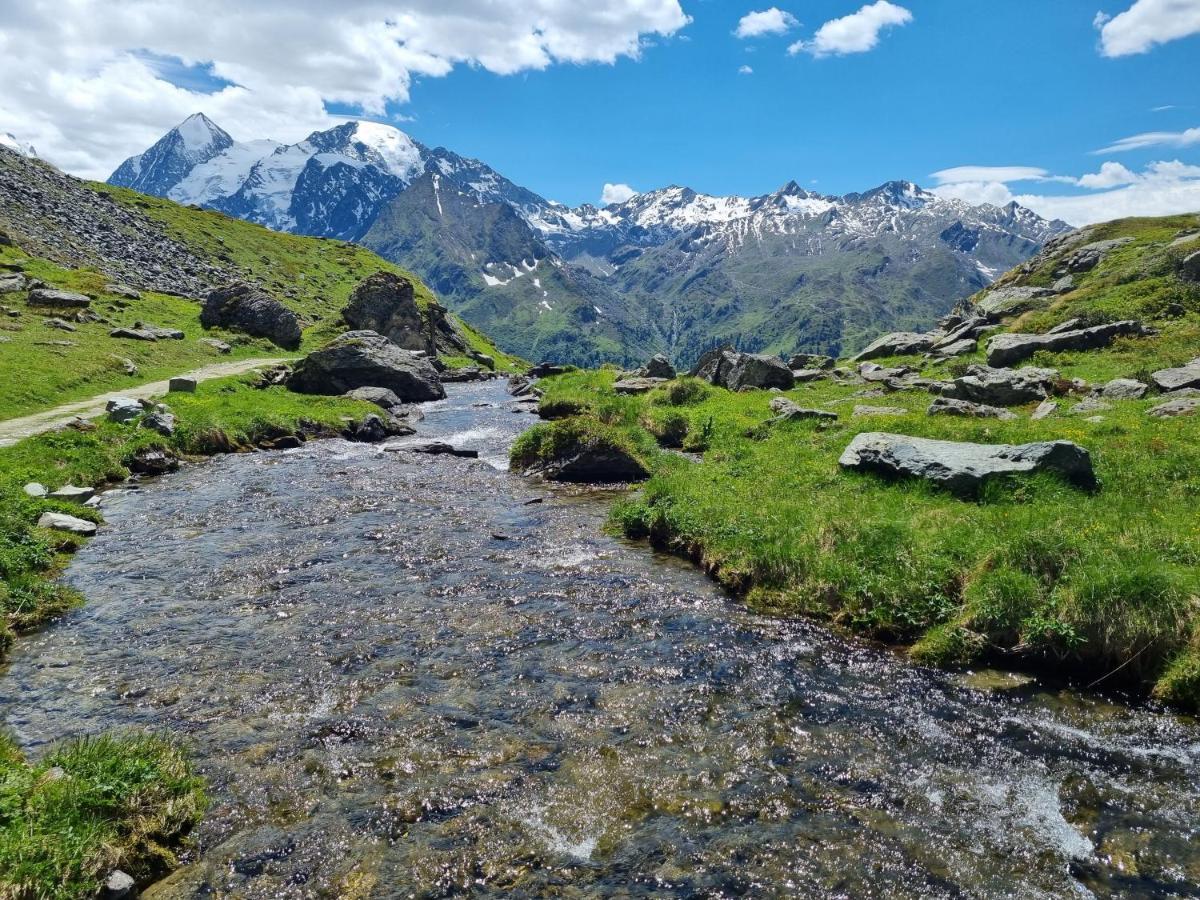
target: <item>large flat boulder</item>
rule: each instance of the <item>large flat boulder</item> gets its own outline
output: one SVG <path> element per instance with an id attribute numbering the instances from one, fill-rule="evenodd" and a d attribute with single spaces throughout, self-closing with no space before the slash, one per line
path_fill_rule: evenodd
<path id="1" fill-rule="evenodd" d="M 92 301 L 88 296 L 79 293 L 48 288 L 35 288 L 28 293 L 27 304 L 31 306 L 39 306 L 57 308 L 87 308 Z"/>
<path id="2" fill-rule="evenodd" d="M 1055 352 L 1088 350 L 1106 347 L 1118 336 L 1140 336 L 1150 333 L 1142 323 L 1134 320 L 1125 320 L 1081 329 L 1051 332 L 1043 334 L 1020 334 L 1006 333 L 993 336 L 988 341 L 986 349 L 988 365 L 995 367 L 1008 366 L 1029 358 L 1039 351 Z"/>
<path id="3" fill-rule="evenodd" d="M 1169 400 L 1150 409 L 1147 414 L 1157 418 L 1164 418 L 1196 415 L 1200 410 L 1200 398 L 1192 397 L 1181 397 Z"/>
<path id="4" fill-rule="evenodd" d="M 295 349 L 300 345 L 302 328 L 298 317 L 282 303 L 256 287 L 243 283 L 234 283 L 210 292 L 204 302 L 201 312 L 201 324 L 206 328 L 220 327 L 258 337 L 263 337 L 286 349 Z"/>
<path id="5" fill-rule="evenodd" d="M 420 402 L 440 399 L 445 396 L 445 390 L 430 360 L 422 354 L 402 349 L 385 337 L 373 331 L 354 331 L 345 333 L 301 360 L 287 379 L 287 388 L 302 393 L 328 395 L 340 395 L 357 388 L 372 387 L 389 389 L 404 402 Z"/>
<path id="6" fill-rule="evenodd" d="M 1160 370 L 1152 373 L 1151 377 L 1157 387 L 1164 392 L 1168 392 L 1190 388 L 1200 388 L 1200 356 L 1182 367 Z"/>
<path id="7" fill-rule="evenodd" d="M 1055 383 L 1060 378 L 1058 370 L 1025 366 L 1021 369 L 997 368 L 981 365 L 971 365 L 966 374 L 957 378 L 947 386 L 942 387 L 941 395 L 950 398 L 997 406 L 1009 406 L 1044 400 L 1049 396 Z"/>
<path id="8" fill-rule="evenodd" d="M 852 358 L 857 361 L 868 360 L 881 357 L 912 355 L 922 353 L 931 349 L 942 335 L 910 332 L 897 332 L 880 336 Z"/>
<path id="9" fill-rule="evenodd" d="M 882 432 L 866 432 L 855 436 L 838 461 L 843 468 L 877 473 L 892 477 L 910 477 L 921 478 L 961 496 L 974 496 L 989 478 L 1046 471 L 1055 473 L 1078 487 L 1093 490 L 1097 485 L 1088 451 L 1072 442 L 1063 440 L 1015 445 L 944 441 Z"/>
<path id="10" fill-rule="evenodd" d="M 381 334 L 403 349 L 434 352 L 433 344 L 415 298 L 415 288 L 410 280 L 394 273 L 382 271 L 367 277 L 355 287 L 343 312 L 343 318 L 350 330 L 369 330 Z"/>

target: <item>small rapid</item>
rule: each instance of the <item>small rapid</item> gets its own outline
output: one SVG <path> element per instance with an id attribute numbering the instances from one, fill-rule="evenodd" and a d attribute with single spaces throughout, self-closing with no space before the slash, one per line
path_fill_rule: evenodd
<path id="1" fill-rule="evenodd" d="M 75 557 L 65 576 L 89 601 L 52 628 L 18 643 L 0 683 L 0 718 L 32 754 L 62 736 L 131 727 L 166 730 L 185 743 L 209 781 L 212 804 L 184 868 L 149 891 L 152 897 L 653 896 L 973 897 L 1200 896 L 1200 730 L 1191 719 L 1067 690 L 979 690 L 961 676 L 915 667 L 889 651 L 842 640 L 816 624 L 754 615 L 683 562 L 603 533 L 611 492 L 547 487 L 505 472 L 507 448 L 532 419 L 495 383 L 451 386 L 448 399 L 427 406 L 415 440 L 437 439 L 479 450 L 479 461 L 331 441 L 282 452 L 221 457 L 104 498 L 107 527 Z"/>

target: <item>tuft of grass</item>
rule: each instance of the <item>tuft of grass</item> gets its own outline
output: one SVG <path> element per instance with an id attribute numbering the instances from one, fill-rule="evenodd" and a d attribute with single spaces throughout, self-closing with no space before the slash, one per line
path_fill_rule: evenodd
<path id="1" fill-rule="evenodd" d="M 611 424 L 590 416 L 578 416 L 533 426 L 519 437 L 510 451 L 510 463 L 515 470 L 525 470 L 582 450 L 601 451 L 616 451 L 630 456 L 647 468 L 654 441 L 643 431 Z"/>
<path id="2" fill-rule="evenodd" d="M 182 752 L 163 736 L 151 735 L 83 737 L 55 746 L 37 762 L 26 762 L 10 738 L 0 734 L 0 897 L 72 900 L 97 896 L 109 872 L 119 867 L 143 885 L 177 866 L 178 845 L 201 817 L 207 805 L 203 780 L 195 774 Z"/>

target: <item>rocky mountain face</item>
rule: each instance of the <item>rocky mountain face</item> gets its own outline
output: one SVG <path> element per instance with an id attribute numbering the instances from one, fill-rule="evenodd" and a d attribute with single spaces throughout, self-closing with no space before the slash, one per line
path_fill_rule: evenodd
<path id="1" fill-rule="evenodd" d="M 752 198 L 707 196 L 680 186 L 643 193 L 618 206 L 568 208 L 513 183 L 482 162 L 422 145 L 391 126 L 350 121 L 291 145 L 235 141 L 200 114 L 185 121 L 146 152 L 123 163 L 109 181 L 184 202 L 207 206 L 280 230 L 359 241 L 423 277 L 463 316 L 524 356 L 590 364 L 606 360 L 628 362 L 659 350 L 686 364 L 719 342 L 750 351 L 842 353 L 858 349 L 884 330 L 922 328 L 1069 228 L 1014 204 L 1000 208 L 938 197 L 908 182 L 892 182 L 861 194 L 825 197 L 790 183 L 774 193 Z"/>
<path id="2" fill-rule="evenodd" d="M 92 265 L 117 281 L 165 293 L 200 297 L 213 285 L 231 281 L 241 274 L 202 256 L 166 233 L 162 225 L 136 210 L 124 206 L 43 162 L 0 148 L 0 227 L 28 251 L 66 266 Z"/>

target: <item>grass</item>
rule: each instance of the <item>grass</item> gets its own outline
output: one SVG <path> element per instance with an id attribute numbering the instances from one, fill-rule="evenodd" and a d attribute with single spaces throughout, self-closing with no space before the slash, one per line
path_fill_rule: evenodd
<path id="1" fill-rule="evenodd" d="M 837 423 L 803 421 L 769 425 L 771 392 L 732 393 L 683 378 L 644 396 L 615 395 L 612 372 L 575 372 L 544 381 L 543 411 L 593 419 L 636 443 L 654 436 L 662 443 L 704 453 L 698 460 L 670 453 L 651 454 L 652 476 L 642 491 L 613 508 L 613 527 L 694 559 L 759 610 L 822 617 L 847 632 L 903 644 L 918 662 L 962 666 L 985 660 L 1021 667 L 1050 666 L 1088 681 L 1114 673 L 1106 683 L 1132 685 L 1185 708 L 1200 708 L 1200 429 L 1200 417 L 1158 419 L 1145 414 L 1161 397 L 1115 402 L 1098 423 L 1065 414 L 1031 421 L 1029 406 L 1013 421 L 926 416 L 930 394 L 905 390 L 874 401 L 851 396 L 860 389 L 822 381 L 798 386 L 785 394 L 800 405 L 839 412 Z M 894 482 L 841 470 L 836 460 L 856 433 L 875 430 L 960 441 L 1007 444 L 1066 438 L 1090 449 L 1102 490 L 1088 495 L 1051 476 L 992 482 L 975 501 L 963 501 L 919 481 Z M 1088 353 L 1043 354 L 1030 362 L 1098 383 L 1179 364 L 1200 354 L 1200 288 L 1175 281 L 1170 291 L 1183 304 L 1156 318 L 1148 307 L 1137 314 L 1161 332 Z M 1023 318 L 1016 328 L 1085 313 L 1130 316 L 1110 294 L 1128 298 L 1140 272 L 1152 280 L 1162 241 L 1178 230 L 1134 223 L 1135 234 L 1152 233 L 1142 252 L 1104 263 L 1036 323 Z M 855 402 L 904 407 L 904 417 L 851 418 Z M 948 378 L 969 360 L 938 365 L 907 357 L 928 377 Z"/>
<path id="2" fill-rule="evenodd" d="M 22 378 L 0 377 L 0 419 L 16 417 L 63 403 L 163 378 L 227 359 L 292 356 L 268 341 L 233 332 L 200 327 L 198 301 L 147 291 L 135 301 L 105 291 L 110 279 L 94 268 L 70 268 L 30 255 L 13 246 L 0 246 L 0 269 L 18 269 L 53 286 L 93 296 L 92 309 L 107 320 L 100 323 L 75 323 L 72 333 L 44 324 L 58 312 L 26 306 L 24 292 L 0 296 L 0 304 L 17 311 L 17 316 L 0 315 L 0 361 L 4 373 L 22 372 Z M 418 278 L 360 246 L 339 241 L 279 233 L 211 211 L 181 206 L 165 199 L 145 196 L 122 188 L 95 184 L 91 188 L 160 222 L 170 234 L 204 257 L 214 260 L 262 286 L 300 316 L 305 325 L 301 353 L 321 345 L 344 330 L 339 318 L 353 288 L 367 276 L 383 269 L 412 279 L 418 306 L 426 310 L 436 298 Z M 487 336 L 453 316 L 472 350 L 492 356 L 499 372 L 512 372 L 522 367 L 522 361 L 499 350 Z M 108 337 L 114 327 L 131 325 L 137 321 L 184 331 L 185 339 L 144 342 Z M 208 337 L 220 339 L 233 348 L 225 357 L 199 340 Z M 446 359 L 447 365 L 476 365 L 472 359 Z M 126 359 L 138 367 L 135 376 L 126 373 Z"/>
<path id="3" fill-rule="evenodd" d="M 97 897 L 109 873 L 118 867 L 143 885 L 178 865 L 174 849 L 200 818 L 206 805 L 203 783 L 177 748 L 163 738 L 152 735 L 81 738 L 54 747 L 35 763 L 26 762 L 10 739 L 0 735 L 0 897 L 66 900 Z"/>

